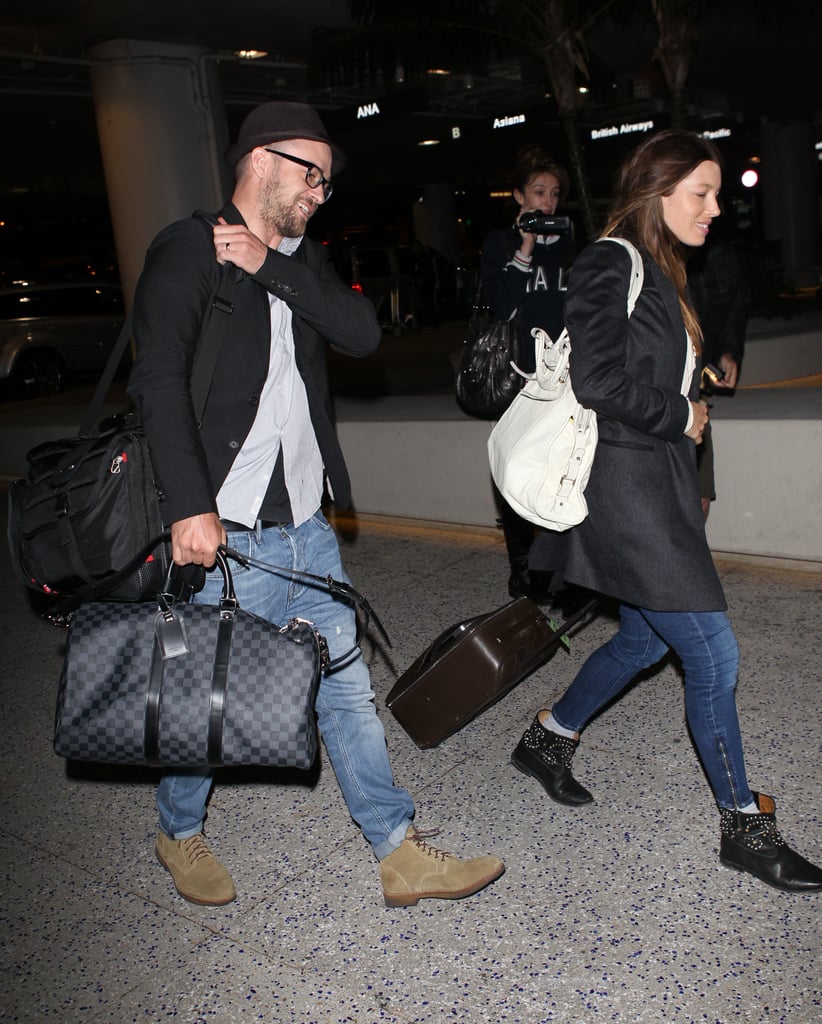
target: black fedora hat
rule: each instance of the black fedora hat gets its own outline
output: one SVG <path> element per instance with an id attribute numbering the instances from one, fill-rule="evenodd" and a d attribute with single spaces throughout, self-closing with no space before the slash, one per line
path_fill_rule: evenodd
<path id="1" fill-rule="evenodd" d="M 270 101 L 252 110 L 245 118 L 241 126 L 237 140 L 226 154 L 226 161 L 233 169 L 242 157 L 258 146 L 266 146 L 270 143 L 290 139 L 307 139 L 326 143 L 332 150 L 332 174 L 338 174 L 345 164 L 345 156 L 342 150 L 332 142 L 318 114 L 311 105 L 289 101 Z"/>

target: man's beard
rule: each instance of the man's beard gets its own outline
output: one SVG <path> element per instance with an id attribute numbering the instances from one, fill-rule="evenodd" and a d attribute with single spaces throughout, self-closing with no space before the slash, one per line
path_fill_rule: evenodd
<path id="1" fill-rule="evenodd" d="M 258 212 L 263 222 L 271 233 L 290 238 L 302 237 L 305 233 L 307 222 L 297 207 L 298 196 L 286 197 L 284 188 L 277 181 L 270 181 L 260 193 L 258 201 Z"/>

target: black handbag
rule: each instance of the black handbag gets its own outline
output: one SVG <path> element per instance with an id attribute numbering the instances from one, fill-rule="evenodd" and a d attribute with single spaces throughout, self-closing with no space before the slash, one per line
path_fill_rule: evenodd
<path id="1" fill-rule="evenodd" d="M 155 480 L 148 447 L 139 419 L 134 413 L 118 415 L 98 424 L 98 416 L 131 336 L 131 320 L 129 316 L 114 347 L 77 435 L 41 444 L 27 453 L 28 475 L 11 483 L 8 489 L 8 538 L 13 570 L 23 584 L 41 592 L 90 599 L 104 592 L 115 600 L 141 600 L 155 596 L 162 587 L 170 561 L 164 541 L 159 489 Z M 202 418 L 229 316 L 233 309 L 230 294 L 233 267 L 224 269 L 210 298 L 192 369 L 192 400 L 198 421 Z M 133 572 L 108 592 L 104 583 L 134 561 Z M 200 212 L 194 215 L 213 223 L 211 216 Z"/>
<path id="2" fill-rule="evenodd" d="M 481 418 L 498 419 L 509 406 L 523 385 L 524 379 L 510 364 L 519 362 L 522 323 L 519 309 L 509 321 L 501 321 L 494 316 L 489 308 L 481 302 L 481 285 L 478 289 L 461 352 L 455 390 L 460 405 L 466 412 Z"/>
<path id="3" fill-rule="evenodd" d="M 321 671 L 328 658 L 325 643 L 311 624 L 296 619 L 281 627 L 241 609 L 236 599 L 231 572 L 221 551 L 217 560 L 225 580 L 220 605 L 177 604 L 165 593 L 156 602 L 128 603 L 109 601 L 84 604 L 72 616 L 59 684 L 55 719 L 54 750 L 59 756 L 83 761 L 176 768 L 228 765 L 242 765 L 310 768 L 317 754 L 318 741 L 314 707 Z"/>

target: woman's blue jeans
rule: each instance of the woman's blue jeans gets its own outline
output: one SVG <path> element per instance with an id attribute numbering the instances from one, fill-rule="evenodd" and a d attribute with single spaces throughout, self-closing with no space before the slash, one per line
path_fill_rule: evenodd
<path id="1" fill-rule="evenodd" d="M 672 648 L 679 657 L 684 670 L 686 716 L 693 738 L 718 804 L 722 808 L 741 808 L 753 800 L 747 781 L 735 697 L 739 657 L 738 645 L 727 616 L 724 612 L 657 612 L 622 604 L 620 608 L 620 629 L 611 639 L 588 658 L 567 691 L 553 708 L 554 720 L 569 730 L 580 731 L 602 707 L 622 691 L 639 672 L 657 662 Z"/>
<path id="2" fill-rule="evenodd" d="M 401 844 L 414 813 L 413 800 L 405 790 L 394 785 L 383 729 L 376 712 L 368 669 L 360 651 L 348 665 L 321 679 L 316 704 L 319 729 L 349 811 L 380 860 Z M 356 623 L 353 608 L 346 602 L 333 598 L 324 586 L 313 585 L 255 568 L 243 568 L 235 561 L 230 561 L 239 607 L 280 625 L 297 616 L 312 621 L 327 641 L 332 660 L 356 645 Z M 324 516 L 319 512 L 303 525 L 228 534 L 228 545 L 243 554 L 262 561 L 348 582 L 342 566 L 337 539 Z M 213 773 L 205 768 L 163 776 L 157 794 L 161 830 L 171 838 L 184 839 L 201 831 Z M 194 597 L 200 603 L 217 604 L 222 590 L 222 575 L 218 569 L 208 575 L 205 588 Z"/>

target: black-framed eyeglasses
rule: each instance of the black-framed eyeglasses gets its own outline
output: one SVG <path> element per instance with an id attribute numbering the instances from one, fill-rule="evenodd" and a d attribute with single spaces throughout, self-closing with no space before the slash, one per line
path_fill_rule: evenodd
<path id="1" fill-rule="evenodd" d="M 333 190 L 333 184 L 325 178 L 321 170 L 314 164 L 304 159 L 279 151 L 264 146 L 265 151 L 281 157 L 306 168 L 305 179 L 306 184 L 311 188 L 322 187 L 325 202 L 331 197 Z"/>

